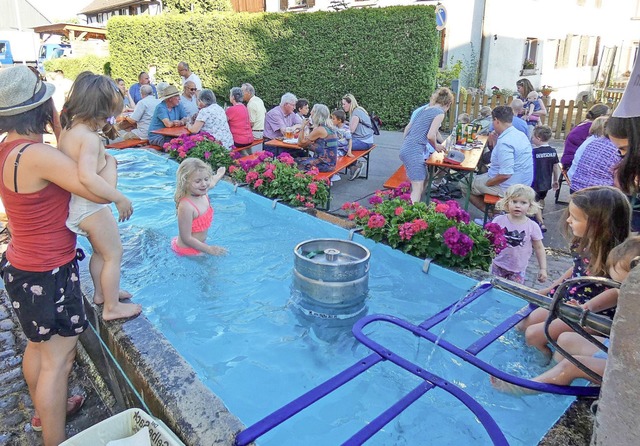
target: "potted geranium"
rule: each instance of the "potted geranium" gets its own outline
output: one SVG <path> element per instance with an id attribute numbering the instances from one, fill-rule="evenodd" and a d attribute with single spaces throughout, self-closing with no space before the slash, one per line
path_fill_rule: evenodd
<path id="1" fill-rule="evenodd" d="M 555 90 L 549 85 L 543 85 L 540 90 L 541 94 L 545 97 L 547 97 Z"/>
<path id="2" fill-rule="evenodd" d="M 438 264 L 451 267 L 488 269 L 494 256 L 507 246 L 502 228 L 498 224 L 489 223 L 484 228 L 470 221 L 469 214 L 461 208 L 455 200 L 444 202 L 434 201 L 428 205 L 423 202 L 412 204 L 409 196 L 410 187 L 409 183 L 403 183 L 398 189 L 387 191 L 377 191 L 369 201 L 373 208 L 368 209 L 356 202 L 343 204 L 342 209 L 349 213 L 348 218 L 364 228 L 363 235 L 376 241 L 388 244 L 392 247 L 421 258 L 430 257 Z"/>
<path id="3" fill-rule="evenodd" d="M 535 68 L 535 61 L 532 59 L 525 59 L 523 63 L 523 70 L 531 70 Z"/>
<path id="4" fill-rule="evenodd" d="M 293 206 L 303 206 L 307 208 L 313 208 L 327 204 L 329 193 L 327 182 L 316 178 L 319 172 L 315 168 L 307 172 L 299 170 L 291 154 L 283 153 L 276 157 L 270 152 L 262 151 L 256 158 L 247 160 L 238 159 L 228 170 L 232 178 L 238 182 L 247 184 L 253 190 L 268 198 L 278 198 Z"/>
<path id="5" fill-rule="evenodd" d="M 185 135 L 173 139 L 164 145 L 164 150 L 168 153 L 170 157 L 175 159 L 179 162 L 188 157 L 193 157 L 198 158 L 211 165 L 214 171 L 222 166 L 228 168 L 233 162 L 229 150 L 224 147 L 220 141 L 216 140 L 214 136 L 205 132 Z"/>

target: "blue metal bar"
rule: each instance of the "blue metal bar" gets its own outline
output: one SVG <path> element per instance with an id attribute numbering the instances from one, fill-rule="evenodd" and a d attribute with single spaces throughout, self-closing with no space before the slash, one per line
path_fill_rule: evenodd
<path id="1" fill-rule="evenodd" d="M 419 326 L 425 329 L 429 329 L 446 319 L 452 312 L 456 312 L 463 308 L 493 288 L 493 285 L 489 282 L 479 282 L 471 291 L 460 300 L 448 306 L 439 312 L 422 322 Z"/>
<path id="2" fill-rule="evenodd" d="M 471 354 L 476 355 L 483 350 L 497 339 L 530 314 L 537 306 L 530 304 L 528 306 L 524 307 L 497 326 L 485 335 L 477 340 L 467 348 L 465 350 Z"/>
<path id="3" fill-rule="evenodd" d="M 326 381 L 322 383 L 296 399 L 267 416 L 241 432 L 236 436 L 235 443 L 238 446 L 245 446 L 288 419 L 367 370 L 371 367 L 384 359 L 375 352 Z"/>
<path id="4" fill-rule="evenodd" d="M 516 385 L 538 391 L 563 395 L 582 396 L 598 396 L 600 387 L 567 386 L 562 386 L 536 382 L 518 377 L 508 374 L 481 360 L 472 354 L 454 345 L 419 326 L 414 325 L 408 322 L 393 316 L 385 315 L 368 315 L 357 321 L 352 330 L 356 338 L 362 343 L 376 352 L 378 344 L 363 333 L 362 330 L 366 325 L 375 321 L 382 321 L 391 323 L 407 330 L 436 344 L 465 361 L 498 378 Z M 383 357 L 390 354 L 388 350 L 383 348 L 384 355 L 379 352 Z"/>
<path id="5" fill-rule="evenodd" d="M 449 393 L 460 401 L 476 415 L 489 435 L 495 445 L 508 445 L 507 441 L 497 424 L 485 409 L 469 395 L 457 386 L 427 371 L 421 367 L 396 354 L 369 338 L 365 337 L 366 342 L 359 338 L 358 340 L 377 353 L 382 357 L 405 369 L 405 370 L 442 389 Z M 362 429 L 367 432 L 362 437 L 363 441 L 367 440 L 371 436 L 376 432 L 383 428 L 393 417 L 389 418 L 390 414 L 384 414 L 369 423 L 369 428 Z M 404 324 L 413 325 L 396 317 L 393 322 L 404 328 Z M 387 320 L 381 315 L 382 319 L 377 318 L 373 320 Z M 422 330 L 420 327 L 412 326 L 417 329 Z M 356 329 L 354 325 L 354 334 L 356 333 Z M 362 444 L 361 443 L 350 443 L 352 444 Z"/>
<path id="6" fill-rule="evenodd" d="M 345 442 L 344 441 L 343 446 L 359 445 L 362 444 L 378 432 L 381 428 L 387 424 L 414 402 L 427 392 L 435 387 L 432 383 L 426 381 L 421 383 L 409 393 L 380 415 L 369 423 L 363 428 Z"/>

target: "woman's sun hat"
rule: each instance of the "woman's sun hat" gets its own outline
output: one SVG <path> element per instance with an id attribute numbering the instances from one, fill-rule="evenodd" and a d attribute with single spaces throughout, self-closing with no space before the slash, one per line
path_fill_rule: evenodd
<path id="1" fill-rule="evenodd" d="M 168 85 L 159 95 L 159 99 L 163 99 L 162 100 L 170 98 L 176 96 L 180 95 L 179 91 L 176 87 L 172 85 Z"/>
<path id="2" fill-rule="evenodd" d="M 49 100 L 55 91 L 55 86 L 50 83 L 43 82 L 38 74 L 30 68 L 23 65 L 0 69 L 0 116 L 14 116 L 28 111 L 34 109 Z"/>

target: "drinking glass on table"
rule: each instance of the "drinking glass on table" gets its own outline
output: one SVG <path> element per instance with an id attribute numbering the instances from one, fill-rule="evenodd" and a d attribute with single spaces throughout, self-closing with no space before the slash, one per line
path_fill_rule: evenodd
<path id="1" fill-rule="evenodd" d="M 287 127 L 286 126 L 284 135 L 285 139 L 291 139 L 294 137 L 294 133 L 292 127 Z"/>

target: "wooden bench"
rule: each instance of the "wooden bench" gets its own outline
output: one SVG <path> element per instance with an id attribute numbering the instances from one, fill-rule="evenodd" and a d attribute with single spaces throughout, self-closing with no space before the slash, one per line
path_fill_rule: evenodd
<path id="1" fill-rule="evenodd" d="M 155 150 L 160 151 L 164 151 L 164 149 L 160 146 L 156 145 L 148 144 L 145 146 L 141 148 L 146 148 Z"/>
<path id="2" fill-rule="evenodd" d="M 368 177 L 369 165 L 369 155 L 372 150 L 376 147 L 374 143 L 370 148 L 366 150 L 358 151 L 353 150 L 352 152 L 354 156 L 350 157 L 346 156 L 338 157 L 335 168 L 331 171 L 327 172 L 320 172 L 316 177 L 320 179 L 325 179 L 329 180 L 334 175 L 344 171 L 349 167 L 355 164 L 360 158 L 364 158 L 367 162 L 365 174 L 364 178 L 367 179 Z"/>
<path id="3" fill-rule="evenodd" d="M 132 148 L 144 145 L 148 143 L 148 139 L 131 138 L 133 139 L 128 139 L 118 142 L 108 144 L 104 147 L 111 149 L 119 149 Z"/>
<path id="4" fill-rule="evenodd" d="M 331 171 L 327 172 L 321 172 L 315 177 L 318 179 L 327 180 L 328 184 L 329 192 L 328 198 L 325 209 L 329 209 L 331 200 L 331 183 L 330 179 L 334 175 L 342 172 L 345 173 L 349 167 L 357 163 L 360 158 L 363 158 L 366 162 L 365 179 L 368 179 L 369 165 L 369 157 L 370 153 L 376 146 L 374 143 L 369 149 L 360 151 L 352 150 L 353 157 L 344 156 L 338 157 L 335 168 Z"/>
<path id="5" fill-rule="evenodd" d="M 501 197 L 489 194 L 484 194 L 484 200 L 485 208 L 484 213 L 483 226 L 487 224 L 489 214 L 491 211 L 495 210 L 495 206 L 500 199 Z"/>
<path id="6" fill-rule="evenodd" d="M 406 182 L 410 182 L 407 176 L 405 166 L 401 165 L 387 181 L 383 185 L 384 188 L 389 189 L 394 189 L 398 188 L 401 184 Z"/>
<path id="7" fill-rule="evenodd" d="M 261 144 L 265 141 L 262 137 L 261 139 L 256 139 L 249 145 L 241 147 L 234 148 L 231 152 L 234 153 L 241 152 L 245 150 L 249 150 L 253 147 Z"/>

